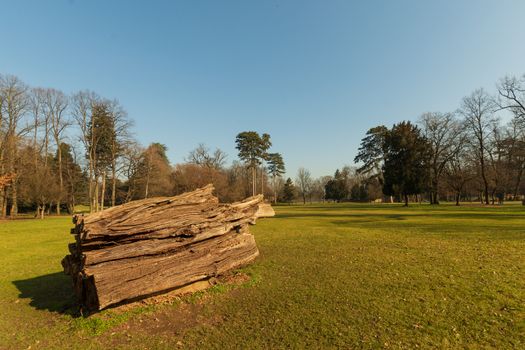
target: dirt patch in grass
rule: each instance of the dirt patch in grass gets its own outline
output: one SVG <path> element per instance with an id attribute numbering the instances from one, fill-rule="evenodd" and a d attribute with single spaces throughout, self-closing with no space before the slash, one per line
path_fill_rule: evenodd
<path id="1" fill-rule="evenodd" d="M 118 306 L 110 310 L 115 314 L 124 314 L 140 308 L 147 310 L 149 307 L 151 312 L 145 312 L 132 318 L 128 321 L 114 328 L 109 332 L 113 335 L 118 334 L 135 334 L 139 333 L 171 336 L 184 334 L 185 330 L 200 326 L 210 326 L 222 322 L 222 317 L 207 314 L 203 311 L 213 294 L 235 293 L 236 288 L 252 280 L 246 273 L 235 272 L 195 284 L 183 289 L 152 297 L 139 301 Z"/>
<path id="2" fill-rule="evenodd" d="M 134 319 L 129 322 L 114 329 L 111 333 L 121 333 L 134 335 L 140 333 L 170 336 L 180 336 L 184 334 L 185 330 L 201 325 L 213 323 L 219 321 L 202 316 L 203 302 L 195 304 L 184 303 L 176 306 L 164 309 L 149 315 L 143 315 Z"/>

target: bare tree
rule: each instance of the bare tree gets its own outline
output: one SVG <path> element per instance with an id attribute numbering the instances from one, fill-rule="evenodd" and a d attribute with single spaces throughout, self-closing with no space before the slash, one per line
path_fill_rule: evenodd
<path id="1" fill-rule="evenodd" d="M 523 121 L 525 121 L 525 74 L 520 78 L 512 76 L 507 76 L 500 80 L 498 87 L 498 91 L 500 99 L 498 101 L 499 107 L 503 109 L 508 109 L 512 111 L 519 118 Z"/>
<path id="2" fill-rule="evenodd" d="M 447 163 L 455 156 L 464 145 L 464 136 L 461 126 L 452 113 L 443 113 L 435 112 L 433 113 L 425 113 L 420 118 L 419 124 L 421 125 L 423 133 L 430 145 L 430 157 L 429 161 L 430 169 L 430 204 L 439 204 L 439 198 L 440 180 Z"/>
<path id="3" fill-rule="evenodd" d="M 138 143 L 134 142 L 129 142 L 124 145 L 122 152 L 121 163 L 121 167 L 123 174 L 127 178 L 126 193 L 124 201 L 128 202 L 137 196 L 139 177 L 140 166 L 144 163 L 144 150 Z"/>
<path id="4" fill-rule="evenodd" d="M 470 135 L 469 142 L 476 156 L 483 185 L 484 204 L 489 204 L 489 185 L 487 175 L 486 162 L 489 155 L 488 148 L 490 144 L 490 139 L 493 135 L 494 125 L 497 121 L 494 115 L 496 107 L 492 98 L 482 89 L 477 89 L 469 96 L 464 98 L 461 105 L 460 112 L 464 117 L 465 126 Z"/>
<path id="5" fill-rule="evenodd" d="M 215 183 L 217 175 L 224 166 L 227 157 L 226 153 L 218 148 L 212 153 L 208 147 L 205 144 L 201 143 L 195 149 L 190 152 L 186 160 L 189 164 L 194 164 L 202 168 L 206 176 L 207 183 Z"/>
<path id="6" fill-rule="evenodd" d="M 302 167 L 298 169 L 298 171 L 296 180 L 296 184 L 303 199 L 303 204 L 307 203 L 306 202 L 306 198 L 309 197 L 312 189 L 312 185 L 313 185 L 311 176 L 310 172 L 306 169 Z"/>
<path id="7" fill-rule="evenodd" d="M 41 88 L 32 88 L 30 92 L 29 97 L 30 112 L 33 118 L 33 136 L 32 145 L 34 153 L 33 158 L 35 165 L 38 161 L 38 158 L 41 154 L 43 150 L 44 144 L 47 146 L 48 142 L 47 143 L 48 137 L 49 125 L 46 121 L 45 114 L 46 116 L 44 103 L 45 93 L 44 95 L 45 90 Z M 42 125 L 44 128 L 44 143 L 41 145 L 39 145 L 39 132 Z M 47 153 L 47 147 L 46 150 Z"/>
<path id="8" fill-rule="evenodd" d="M 227 155 L 221 150 L 217 148 L 212 154 L 209 148 L 205 144 L 201 143 L 195 149 L 190 152 L 186 160 L 187 162 L 195 164 L 209 168 L 217 169 L 221 169 L 224 165 L 226 161 Z"/>
<path id="9" fill-rule="evenodd" d="M 28 88 L 24 83 L 14 76 L 0 76 L 0 101 L 1 106 L 0 127 L 2 138 L 0 141 L 0 162 L 2 165 L 1 174 L 6 173 L 14 174 L 14 178 L 10 187 L 11 203 L 10 216 L 16 216 L 18 212 L 17 172 L 18 144 L 20 138 L 32 129 L 29 123 L 22 125 L 22 121 L 29 107 Z M 2 216 L 6 216 L 8 193 L 4 190 L 2 197 Z"/>
<path id="10" fill-rule="evenodd" d="M 120 165 L 119 159 L 123 156 L 125 145 L 131 141 L 131 135 L 130 130 L 133 124 L 133 123 L 128 117 L 127 113 L 117 100 L 114 100 L 108 103 L 111 116 L 113 120 L 114 136 L 111 140 L 111 166 L 110 164 L 112 181 L 111 200 L 111 205 L 115 207 L 116 201 L 116 188 L 118 173 L 123 169 Z"/>
<path id="11" fill-rule="evenodd" d="M 57 152 L 59 194 L 56 200 L 56 213 L 60 216 L 61 208 L 61 203 L 64 187 L 64 183 L 62 167 L 62 149 L 60 145 L 64 137 L 64 131 L 71 125 L 71 121 L 67 118 L 66 111 L 68 107 L 69 101 L 68 97 L 61 91 L 54 89 L 46 89 L 44 97 L 45 112 L 51 122 L 51 131 L 54 139 Z"/>
<path id="12" fill-rule="evenodd" d="M 90 212 L 96 211 L 95 190 L 95 181 L 94 181 L 96 161 L 96 156 L 95 149 L 92 147 L 94 134 L 91 129 L 94 125 L 91 123 L 92 115 L 92 109 L 95 104 L 100 98 L 93 92 L 85 90 L 77 93 L 72 97 L 72 113 L 75 121 L 80 131 L 80 140 L 84 147 L 88 164 L 88 195 L 90 206 Z"/>
<path id="13" fill-rule="evenodd" d="M 525 121 L 518 115 L 517 114 L 511 121 L 507 130 L 507 144 L 510 160 L 511 158 L 511 166 L 514 171 L 514 185 L 512 189 L 513 199 L 518 198 L 519 191 L 521 186 L 523 175 L 525 171 Z"/>
<path id="14" fill-rule="evenodd" d="M 493 185 L 492 200 L 494 203 L 496 193 L 500 203 L 510 193 L 514 199 L 518 194 L 525 164 L 525 131 L 519 121 L 519 117 L 516 116 L 505 126 L 496 125 L 494 129 L 493 145 L 489 154 L 491 167 Z"/>
<path id="15" fill-rule="evenodd" d="M 475 175 L 466 153 L 469 151 L 463 148 L 454 154 L 445 165 L 444 174 L 445 183 L 449 189 L 453 192 L 456 204 L 456 207 L 460 205 L 461 197 L 465 190 L 466 184 L 473 179 Z"/>
<path id="16" fill-rule="evenodd" d="M 155 196 L 166 196 L 172 194 L 173 192 L 172 169 L 166 154 L 168 148 L 164 145 L 159 143 L 153 143 L 146 148 L 143 153 L 139 168 L 136 174 L 138 182 L 140 186 L 139 193 L 143 193 L 142 198 L 149 198 Z"/>
<path id="17" fill-rule="evenodd" d="M 47 155 L 39 155 L 38 153 L 36 163 L 34 157 L 34 150 L 30 147 L 22 145 L 20 152 L 20 164 L 22 169 L 19 174 L 20 184 L 20 197 L 22 201 L 25 201 L 36 205 L 36 218 L 44 219 L 47 205 L 59 195 L 58 183 L 55 175 L 50 167 L 45 164 L 42 158 Z"/>

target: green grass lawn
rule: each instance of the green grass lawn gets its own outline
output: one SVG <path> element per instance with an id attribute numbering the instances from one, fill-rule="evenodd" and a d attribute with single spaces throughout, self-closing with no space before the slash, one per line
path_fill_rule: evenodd
<path id="1" fill-rule="evenodd" d="M 262 255 L 254 264 L 241 270 L 251 278 L 241 286 L 219 285 L 206 292 L 152 306 L 141 305 L 105 311 L 87 318 L 77 317 L 73 306 L 69 277 L 62 274 L 60 263 L 72 238 L 69 234 L 71 218 L 51 217 L 45 220 L 0 221 L 0 349 L 51 349 L 55 348 L 82 349 L 115 348 L 159 349 L 188 348 L 470 348 L 525 349 L 525 208 L 518 205 L 496 207 L 412 206 L 339 204 L 341 205 L 277 206 L 277 218 L 260 220 L 252 229 Z"/>

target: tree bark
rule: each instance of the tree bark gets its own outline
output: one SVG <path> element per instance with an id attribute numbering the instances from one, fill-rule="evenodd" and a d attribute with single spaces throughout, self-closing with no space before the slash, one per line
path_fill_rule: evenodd
<path id="1" fill-rule="evenodd" d="M 61 200 L 63 193 L 63 183 L 62 162 L 62 150 L 60 146 L 59 140 L 57 137 L 57 146 L 58 144 L 57 153 L 58 162 L 59 182 L 59 195 L 57 199 L 56 210 L 57 215 L 61 215 Z"/>
<path id="2" fill-rule="evenodd" d="M 12 203 L 10 213 L 10 217 L 16 217 L 18 213 L 18 193 L 17 182 L 16 178 L 12 180 L 11 189 L 11 197 Z"/>
<path id="3" fill-rule="evenodd" d="M 513 197 L 516 198 L 518 197 L 522 177 L 525 166 L 522 165 L 519 170 L 515 186 L 514 193 Z"/>
<path id="4" fill-rule="evenodd" d="M 154 198 L 135 201 L 86 216 L 74 215 L 75 226 L 71 233 L 75 235 L 76 242 L 69 245 L 70 254 L 62 260 L 64 271 L 72 277 L 75 291 L 82 306 L 89 310 L 98 310 L 124 301 L 135 300 L 162 293 L 199 281 L 205 280 L 250 262 L 259 254 L 253 236 L 249 234 L 248 225 L 255 223 L 263 199 L 261 195 L 233 204 L 219 204 L 217 198 L 211 195 L 214 187 L 210 185 L 192 192 L 173 197 Z"/>
<path id="5" fill-rule="evenodd" d="M 261 195 L 262 193 L 264 197 L 264 168 L 265 167 L 261 166 Z"/>
<path id="6" fill-rule="evenodd" d="M 7 190 L 5 187 L 2 191 L 2 194 L 0 198 L 2 202 L 1 201 L 0 207 L 1 205 L 1 212 L 2 218 L 5 218 L 7 215 L 7 199 L 8 197 Z"/>
<path id="7" fill-rule="evenodd" d="M 95 210 L 95 212 L 98 212 L 99 210 L 99 179 L 98 175 L 95 175 L 95 179 L 94 194 L 93 202 Z"/>
<path id="8" fill-rule="evenodd" d="M 106 183 L 106 171 L 104 170 L 102 174 L 102 186 L 101 191 L 100 206 L 100 210 L 103 211 L 104 209 L 105 201 Z"/>
<path id="9" fill-rule="evenodd" d="M 439 199 L 439 181 L 436 176 L 436 178 L 432 181 L 432 187 L 430 204 L 434 205 L 438 205 L 440 204 Z"/>
<path id="10" fill-rule="evenodd" d="M 112 174 L 112 191 L 111 202 L 111 206 L 115 206 L 116 202 L 116 162 L 114 158 L 112 161 L 112 170 L 111 168 Z"/>
<path id="11" fill-rule="evenodd" d="M 253 197 L 256 193 L 256 165 L 253 165 L 252 168 L 252 195 Z"/>

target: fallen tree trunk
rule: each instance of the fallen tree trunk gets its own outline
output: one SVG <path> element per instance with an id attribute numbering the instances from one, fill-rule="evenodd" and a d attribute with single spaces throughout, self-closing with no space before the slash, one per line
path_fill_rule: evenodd
<path id="1" fill-rule="evenodd" d="M 262 196 L 255 196 L 234 204 L 219 204 L 217 198 L 212 195 L 213 187 L 209 185 L 203 188 L 174 197 L 145 199 L 110 208 L 104 211 L 86 216 L 77 215 L 73 218 L 75 242 L 69 245 L 70 254 L 63 259 L 62 264 L 66 273 L 72 276 L 75 292 L 82 307 L 88 310 L 99 310 L 124 301 L 134 300 L 162 293 L 213 277 L 251 262 L 259 254 L 254 238 L 249 232 L 248 225 L 255 223 Z"/>

